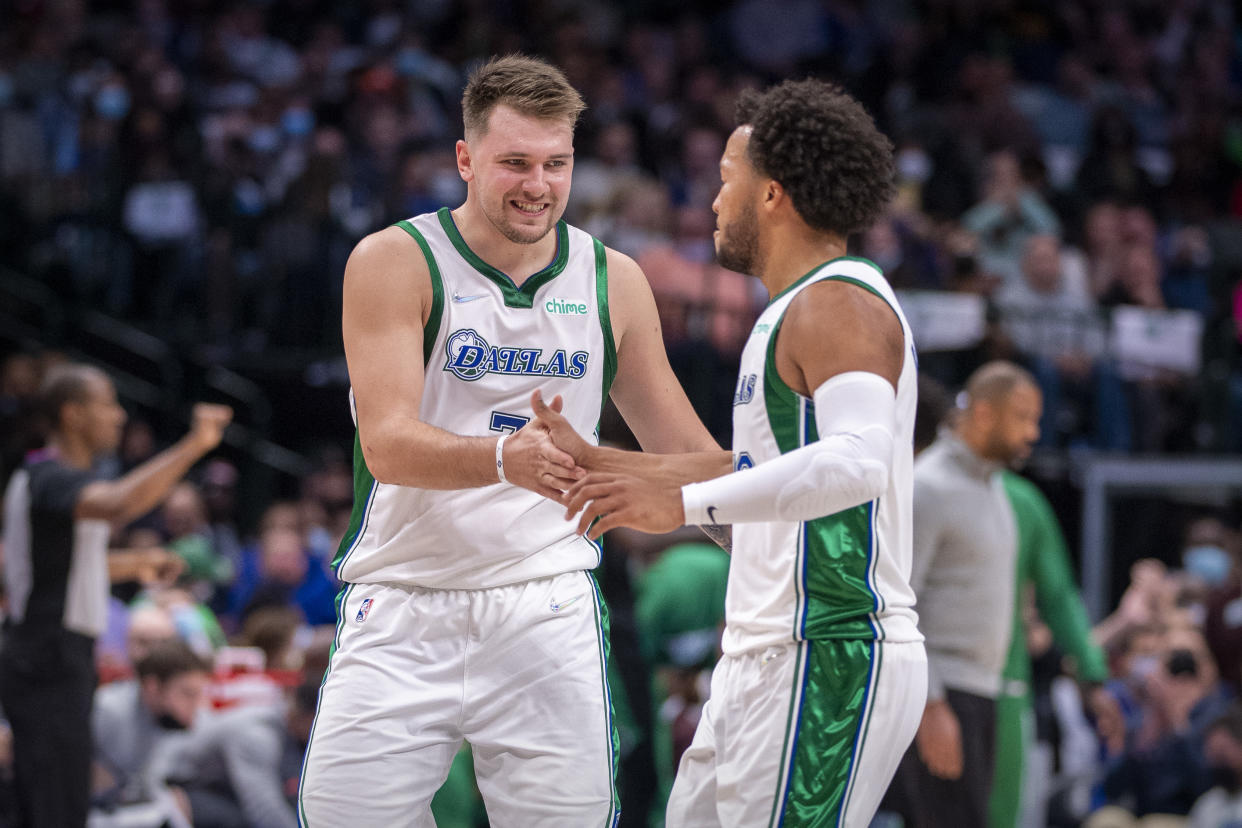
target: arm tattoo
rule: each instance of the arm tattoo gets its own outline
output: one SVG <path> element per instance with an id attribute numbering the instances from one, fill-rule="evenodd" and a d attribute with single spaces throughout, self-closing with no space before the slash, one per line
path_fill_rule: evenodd
<path id="1" fill-rule="evenodd" d="M 725 551 L 731 554 L 732 550 L 732 525 L 700 525 L 698 528 Z"/>

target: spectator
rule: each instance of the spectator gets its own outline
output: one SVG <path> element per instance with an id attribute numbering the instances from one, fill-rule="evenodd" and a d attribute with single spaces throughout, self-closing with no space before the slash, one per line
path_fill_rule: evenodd
<path id="1" fill-rule="evenodd" d="M 1048 205 L 1023 181 L 1017 156 L 1011 151 L 1001 151 L 989 156 L 981 202 L 962 215 L 962 224 L 980 239 L 980 262 L 984 268 L 1002 277 L 1003 284 L 1014 285 L 1020 282 L 1020 265 L 1025 243 L 1030 236 L 1038 234 L 1059 234 L 1061 224 Z"/>
<path id="2" fill-rule="evenodd" d="M 294 606 L 299 607 L 309 625 L 332 624 L 336 621 L 334 579 L 325 571 L 321 562 L 310 558 L 300 532 L 285 528 L 270 528 L 260 537 L 259 552 L 259 567 L 256 580 L 250 584 L 238 583 L 232 592 L 229 603 L 230 614 L 243 620 L 252 612 L 266 606 Z"/>
<path id="3" fill-rule="evenodd" d="M 1139 728 L 1128 741 L 1125 752 L 1112 760 L 1104 775 L 1102 791 L 1109 802 L 1126 808 L 1139 817 L 1151 814 L 1188 814 L 1195 800 L 1207 790 L 1209 784 L 1202 749 L 1202 739 L 1206 725 L 1220 710 L 1212 667 L 1193 651 L 1180 646 L 1167 649 L 1144 685 L 1148 699 Z"/>
<path id="4" fill-rule="evenodd" d="M 236 523 L 236 489 L 239 473 L 237 467 L 229 461 L 215 458 L 205 466 L 202 477 L 202 497 L 206 510 L 208 524 L 206 529 L 212 546 L 218 558 L 228 561 L 231 575 L 240 563 L 241 546 Z"/>
<path id="5" fill-rule="evenodd" d="M 1073 435 L 1088 433 L 1094 447 L 1121 451 L 1129 446 L 1130 417 L 1122 384 L 1106 355 L 1106 334 L 1082 270 L 1069 267 L 1058 238 L 1052 235 L 1035 235 L 1026 240 L 1020 282 L 1002 287 L 997 296 L 1005 331 L 1030 364 L 1044 396 L 1045 407 L 1041 427 L 1041 445 L 1057 445 Z"/>
<path id="6" fill-rule="evenodd" d="M 163 789 L 162 780 L 151 777 L 152 763 L 159 751 L 168 748 L 171 734 L 189 729 L 194 724 L 204 700 L 211 667 L 182 641 L 172 638 L 155 643 L 136 665 L 136 679 L 108 685 L 97 690 L 92 725 L 95 748 L 95 807 L 109 813 L 156 801 L 165 806 L 174 800 Z"/>
<path id="7" fill-rule="evenodd" d="M 194 584 L 194 591 L 201 591 L 201 598 L 209 597 L 217 585 L 226 583 L 232 576 L 231 564 L 228 559 L 218 554 L 213 545 L 206 504 L 198 486 L 184 480 L 172 489 L 162 508 L 160 517 L 168 545 L 186 564 L 186 579 Z"/>
<path id="8" fill-rule="evenodd" d="M 287 705 L 252 705 L 205 715 L 188 737 L 171 749 L 161 772 L 184 788 L 192 809 L 195 828 L 296 828 L 299 824 L 295 809 L 297 782 L 316 707 L 318 682 L 299 686 L 290 696 Z"/>
<path id="9" fill-rule="evenodd" d="M 1214 786 L 1196 801 L 1189 815 L 1188 828 L 1216 828 L 1242 823 L 1242 706 L 1236 703 L 1209 725 L 1204 737 L 1204 758 Z"/>
<path id="10" fill-rule="evenodd" d="M 130 665 L 134 666 L 149 654 L 153 646 L 177 637 L 177 631 L 171 616 L 162 608 L 152 605 L 147 605 L 134 608 L 129 612 L 127 636 L 127 653 Z"/>

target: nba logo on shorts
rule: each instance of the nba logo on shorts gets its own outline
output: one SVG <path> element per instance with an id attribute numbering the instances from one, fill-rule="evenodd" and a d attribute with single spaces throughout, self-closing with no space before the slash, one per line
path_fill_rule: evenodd
<path id="1" fill-rule="evenodd" d="M 365 621 L 368 615 L 374 599 L 369 597 L 363 600 L 356 615 L 356 621 L 361 622 Z"/>

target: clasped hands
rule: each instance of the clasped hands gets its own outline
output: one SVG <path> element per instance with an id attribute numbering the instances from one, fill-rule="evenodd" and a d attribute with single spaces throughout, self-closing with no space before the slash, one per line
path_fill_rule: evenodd
<path id="1" fill-rule="evenodd" d="M 519 430 L 505 445 L 505 470 L 509 481 L 547 497 L 566 507 L 565 520 L 578 519 L 577 531 L 594 540 L 612 528 L 624 526 L 652 533 L 668 532 L 683 525 L 684 517 L 680 487 L 661 479 L 642 453 L 602 449 L 587 442 L 562 415 L 563 401 L 559 395 L 547 403 L 536 390 L 530 398 L 534 418 Z"/>

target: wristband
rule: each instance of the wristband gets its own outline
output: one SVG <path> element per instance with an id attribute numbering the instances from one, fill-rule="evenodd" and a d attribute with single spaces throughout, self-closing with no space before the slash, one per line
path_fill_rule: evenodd
<path id="1" fill-rule="evenodd" d="M 500 483 L 508 483 L 504 470 L 503 459 L 503 446 L 509 434 L 506 433 L 501 435 L 496 444 L 495 451 L 495 461 L 498 477 Z"/>

